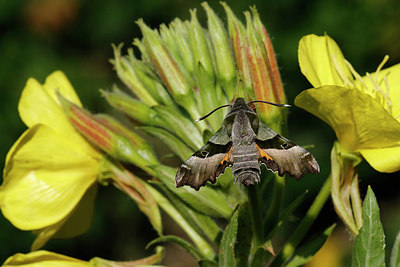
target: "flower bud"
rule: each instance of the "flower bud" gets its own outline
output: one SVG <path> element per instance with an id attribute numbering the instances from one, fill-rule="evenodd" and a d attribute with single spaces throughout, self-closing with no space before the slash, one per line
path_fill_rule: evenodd
<path id="1" fill-rule="evenodd" d="M 194 98 L 193 91 L 194 84 L 189 75 L 184 68 L 180 68 L 176 60 L 175 60 L 166 46 L 162 41 L 160 37 L 156 31 L 152 30 L 141 20 L 139 20 L 138 24 L 141 29 L 143 36 L 143 44 L 147 52 L 150 57 L 151 63 L 160 78 L 166 86 L 174 99 L 178 104 L 184 107 L 194 120 L 200 117 Z M 197 125 L 204 131 L 208 129 L 208 128 L 205 122 L 201 122 Z"/>
<path id="2" fill-rule="evenodd" d="M 239 70 L 240 79 L 242 82 L 245 92 L 245 98 L 251 100 L 255 99 L 253 90 L 252 86 L 252 82 L 249 64 L 247 56 L 247 45 L 246 30 L 244 26 L 240 20 L 236 17 L 228 5 L 224 2 L 221 2 L 224 8 L 227 15 L 228 26 L 228 30 L 232 45 L 236 61 L 237 66 Z"/>
<path id="3" fill-rule="evenodd" d="M 209 6 L 207 2 L 203 2 L 202 5 L 206 12 L 207 13 L 209 33 L 212 44 L 214 50 L 215 58 L 215 62 L 217 78 L 219 80 L 227 94 L 229 100 L 232 99 L 234 90 L 236 85 L 236 68 L 229 41 L 224 25 L 214 12 Z"/>
<path id="4" fill-rule="evenodd" d="M 123 125 L 117 120 L 109 115 L 103 114 L 98 114 L 94 116 L 98 121 L 114 132 L 114 133 L 119 134 L 127 138 L 138 155 L 139 155 L 148 162 L 148 165 L 155 165 L 159 163 L 157 158 L 152 148 L 148 142 L 131 129 L 129 129 Z"/>
<path id="5" fill-rule="evenodd" d="M 146 124 L 156 126 L 165 125 L 164 121 L 161 120 L 153 109 L 144 103 L 138 100 L 133 98 L 114 87 L 113 92 L 110 92 L 102 90 L 101 92 L 102 94 L 110 105 L 122 112 L 128 116 L 132 119 L 142 124 Z"/>
<path id="6" fill-rule="evenodd" d="M 270 64 L 268 58 L 267 53 L 262 42 L 249 12 L 245 12 L 247 27 L 247 39 L 248 37 L 247 55 L 251 73 L 253 90 L 254 90 L 255 99 L 267 101 L 275 103 L 279 103 L 278 95 L 275 90 L 271 74 Z M 262 120 L 269 123 L 278 133 L 280 130 L 281 110 L 279 108 L 269 105 L 259 105 L 257 111 Z"/>
<path id="7" fill-rule="evenodd" d="M 176 19 L 172 21 L 170 25 L 171 31 L 173 31 L 174 40 L 176 43 L 177 49 L 178 47 L 179 55 L 181 56 L 185 66 L 190 74 L 193 74 L 194 70 L 194 60 L 192 51 L 190 47 L 189 40 L 189 28 L 187 24 L 190 22 L 186 21 L 186 24 L 180 20 L 176 18 Z"/>
<path id="8" fill-rule="evenodd" d="M 257 32 L 264 46 L 266 52 L 266 56 L 265 60 L 268 65 L 269 74 L 270 80 L 271 78 L 276 103 L 280 103 L 282 104 L 286 102 L 286 99 L 281 79 L 279 69 L 277 62 L 275 53 L 268 33 L 261 21 L 258 13 L 255 7 L 250 7 L 252 12 L 254 25 Z"/>
<path id="9" fill-rule="evenodd" d="M 196 9 L 190 11 L 191 15 L 189 34 L 190 45 L 193 52 L 194 62 L 194 69 L 196 73 L 197 68 L 200 64 L 204 68 L 208 75 L 214 79 L 215 77 L 213 61 L 213 51 L 211 51 L 208 42 L 207 44 L 207 39 L 206 35 L 197 18 L 196 13 Z"/>
<path id="10" fill-rule="evenodd" d="M 125 136 L 120 133 L 127 131 L 121 125 L 117 125 L 115 121 L 108 120 L 107 124 L 111 127 L 110 128 L 103 124 L 104 118 L 100 119 L 81 108 L 70 102 L 61 96 L 59 96 L 60 101 L 68 118 L 73 126 L 87 139 L 98 148 L 114 158 L 122 161 L 129 162 L 151 173 L 151 169 L 147 167 L 158 163 L 154 155 L 145 141 L 133 133 L 128 134 L 130 138 L 137 139 L 135 143 Z M 146 154 L 142 151 L 146 149 Z"/>
<path id="11" fill-rule="evenodd" d="M 122 44 L 118 46 L 112 45 L 114 52 L 114 59 L 112 62 L 114 66 L 119 77 L 130 90 L 141 100 L 149 106 L 153 106 L 158 104 L 156 100 L 151 96 L 150 92 L 155 90 L 151 88 L 145 88 L 138 78 L 134 69 L 127 58 L 121 56 L 121 52 Z"/>

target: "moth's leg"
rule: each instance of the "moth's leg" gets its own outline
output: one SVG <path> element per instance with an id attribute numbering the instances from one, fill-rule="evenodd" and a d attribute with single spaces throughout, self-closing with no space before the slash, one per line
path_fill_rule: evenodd
<path id="1" fill-rule="evenodd" d="M 268 161 L 269 160 L 273 161 L 272 157 L 271 157 L 265 152 L 257 145 L 256 146 L 259 152 L 261 158 L 264 158 Z"/>
<path id="2" fill-rule="evenodd" d="M 220 165 L 224 165 L 225 163 L 230 162 L 231 155 L 232 149 L 232 147 L 231 147 L 223 159 L 220 163 Z"/>

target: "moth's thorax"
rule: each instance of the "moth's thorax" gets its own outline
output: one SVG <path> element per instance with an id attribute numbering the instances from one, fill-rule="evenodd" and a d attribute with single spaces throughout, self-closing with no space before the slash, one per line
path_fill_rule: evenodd
<path id="1" fill-rule="evenodd" d="M 232 148 L 233 164 L 232 169 L 235 181 L 238 183 L 243 183 L 247 185 L 253 184 L 259 181 L 260 177 L 260 165 L 258 161 L 259 154 L 256 145 L 255 140 L 257 136 L 251 124 L 251 117 L 249 117 L 246 111 L 239 110 L 236 115 L 233 122 L 231 139 L 232 137 Z"/>
<path id="2" fill-rule="evenodd" d="M 258 133 L 259 119 L 256 113 L 249 106 L 246 101 L 242 98 L 237 98 L 234 102 L 232 108 L 224 118 L 224 123 L 227 129 L 229 129 L 228 135 L 231 135 L 234 130 L 239 128 L 246 132 L 247 128 L 242 128 L 247 126 L 247 123 L 240 123 L 248 120 L 253 131 L 256 135 Z M 233 125 L 236 120 L 235 126 Z"/>

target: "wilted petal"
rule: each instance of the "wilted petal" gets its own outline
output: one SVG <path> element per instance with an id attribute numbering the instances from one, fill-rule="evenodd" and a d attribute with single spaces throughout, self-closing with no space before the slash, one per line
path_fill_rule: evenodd
<path id="1" fill-rule="evenodd" d="M 352 82 L 353 78 L 349 69 L 345 63 L 343 54 L 335 41 L 328 36 L 317 36 L 313 34 L 302 37 L 300 41 L 298 49 L 298 58 L 300 66 L 302 72 L 314 87 L 319 87 L 325 85 L 331 85 L 346 86 L 345 78 Z"/>
<path id="2" fill-rule="evenodd" d="M 387 148 L 373 149 L 361 150 L 360 152 L 362 155 L 373 168 L 380 172 L 392 173 L 400 170 L 400 143 L 396 146 Z"/>
<path id="3" fill-rule="evenodd" d="M 88 188 L 95 182 L 100 170 L 98 160 L 82 152 L 80 146 L 62 137 L 49 127 L 42 125 L 37 125 L 28 130 L 17 143 L 14 149 L 10 151 L 13 155 L 9 156 L 3 184 L 0 188 L 0 202 L 3 213 L 16 227 L 26 230 L 40 229 L 56 223 L 63 219 L 72 211 Z"/>
<path id="4" fill-rule="evenodd" d="M 348 150 L 357 151 L 363 149 L 379 148 L 395 146 L 400 140 L 400 123 L 396 120 L 384 109 L 382 105 L 369 95 L 360 92 L 356 89 L 352 89 L 335 86 L 322 86 L 324 87 L 308 89 L 304 91 L 296 97 L 295 104 L 323 120 L 335 130 L 338 139 Z"/>

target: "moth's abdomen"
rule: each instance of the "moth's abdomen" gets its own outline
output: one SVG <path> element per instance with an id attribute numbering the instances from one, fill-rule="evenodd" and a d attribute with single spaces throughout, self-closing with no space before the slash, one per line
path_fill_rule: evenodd
<path id="1" fill-rule="evenodd" d="M 258 153 L 257 149 L 255 145 L 249 145 L 247 146 L 241 146 L 233 148 L 233 164 L 232 168 L 234 179 L 236 183 L 242 183 L 246 185 L 246 186 L 260 182 L 260 165 L 258 161 Z"/>

